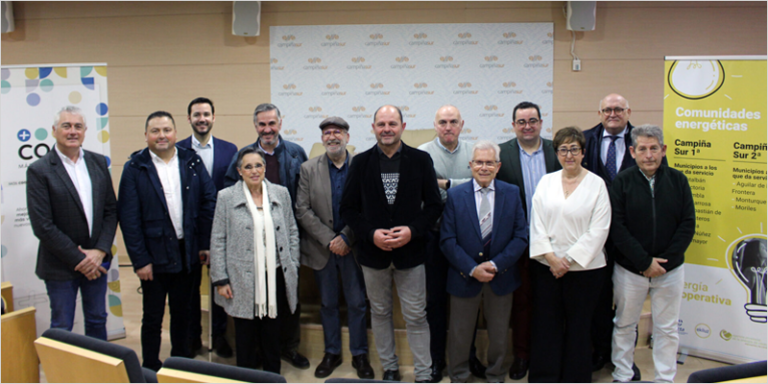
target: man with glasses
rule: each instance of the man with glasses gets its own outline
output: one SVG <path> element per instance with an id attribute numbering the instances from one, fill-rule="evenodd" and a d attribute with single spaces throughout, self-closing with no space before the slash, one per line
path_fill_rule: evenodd
<path id="1" fill-rule="evenodd" d="M 561 169 L 551 140 L 541 138 L 542 122 L 539 105 L 525 101 L 514 107 L 513 114 L 513 126 L 516 138 L 500 145 L 501 150 L 500 159 L 505 166 L 499 170 L 497 179 L 518 186 L 527 223 L 530 224 L 532 199 L 539 181 L 544 175 Z M 512 380 L 522 380 L 527 372 L 530 360 L 531 308 L 532 293 L 529 271 L 529 252 L 527 248 L 518 262 L 521 278 L 521 286 L 514 291 L 513 305 L 511 319 L 514 360 L 509 373 Z"/>
<path id="2" fill-rule="evenodd" d="M 466 382 L 469 376 L 469 347 L 473 338 L 478 310 L 482 302 L 488 333 L 488 367 L 485 373 L 488 382 L 504 382 L 507 371 L 505 364 L 509 319 L 513 302 L 513 292 L 521 285 L 518 259 L 524 256 L 528 243 L 528 232 L 518 187 L 495 179 L 502 164 L 499 160 L 500 147 L 496 144 L 485 140 L 474 144 L 471 165 L 473 180 L 449 191 L 441 227 L 441 248 L 450 264 L 447 288 L 451 296 L 449 338 L 449 372 L 452 382 Z"/>
<path id="3" fill-rule="evenodd" d="M 629 121 L 631 111 L 628 101 L 619 94 L 609 94 L 600 101 L 598 112 L 601 123 L 590 129 L 583 132 L 586 140 L 585 152 L 582 166 L 602 178 L 609 189 L 612 181 L 618 173 L 634 165 L 629 149 L 631 132 L 633 128 Z M 608 276 L 604 279 L 604 283 L 593 319 L 591 329 L 593 349 L 593 371 L 600 370 L 610 361 L 614 311 L 613 306 L 613 290 L 611 276 L 613 272 L 612 244 L 610 236 L 606 242 L 606 262 L 609 267 L 604 270 Z M 632 380 L 640 380 L 640 372 L 635 365 L 635 376 Z"/>
<path id="4" fill-rule="evenodd" d="M 443 204 L 447 198 L 447 191 L 472 179 L 472 173 L 469 164 L 472 158 L 472 144 L 459 139 L 464 124 L 460 112 L 454 105 L 444 105 L 438 109 L 433 123 L 437 136 L 434 140 L 421 145 L 417 148 L 430 154 L 433 162 Z M 446 352 L 447 312 L 448 295 L 446 291 L 446 282 L 448 271 L 448 261 L 439 249 L 440 234 L 438 221 L 435 228 L 430 230 L 430 239 L 427 245 L 427 258 L 425 264 L 427 279 L 427 318 L 430 328 L 430 350 L 432 358 L 432 377 L 435 382 L 441 381 L 443 376 L 442 372 L 446 367 L 445 356 Z M 471 346 L 469 365 L 471 373 L 480 378 L 485 378 L 485 368 L 476 356 L 473 342 Z"/>
<path id="5" fill-rule="evenodd" d="M 374 372 L 368 360 L 365 290 L 362 272 L 352 251 L 354 236 L 350 227 L 346 225 L 339 213 L 341 197 L 349 168 L 351 157 L 346 147 L 350 137 L 348 123 L 340 117 L 333 116 L 323 120 L 320 124 L 322 143 L 326 150 L 325 155 L 318 156 L 302 164 L 296 203 L 296 218 L 303 231 L 301 235 L 301 264 L 313 269 L 321 300 L 320 312 L 325 342 L 325 355 L 315 371 L 315 378 L 327 378 L 342 362 L 341 324 L 339 309 L 339 277 L 347 305 L 349 334 L 349 348 L 352 355 L 352 365 L 361 379 L 374 379 Z"/>
<path id="6" fill-rule="evenodd" d="M 631 167 L 617 175 L 610 189 L 612 208 L 611 236 L 614 247 L 615 266 L 613 275 L 616 306 L 612 344 L 612 361 L 615 366 L 613 376 L 614 382 L 628 382 L 633 375 L 632 364 L 635 347 L 635 332 L 647 294 L 651 297 L 653 332 L 653 359 L 655 371 L 654 382 L 673 382 L 676 371 L 676 356 L 678 348 L 678 321 L 684 284 L 684 254 L 692 240 L 696 228 L 694 203 L 688 180 L 684 174 L 663 164 L 666 151 L 661 127 L 652 125 L 642 125 L 634 128 L 631 134 L 632 144 L 629 150 L 637 165 Z"/>

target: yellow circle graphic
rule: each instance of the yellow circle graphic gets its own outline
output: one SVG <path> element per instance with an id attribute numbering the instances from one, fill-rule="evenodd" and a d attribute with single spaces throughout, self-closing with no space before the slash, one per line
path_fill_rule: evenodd
<path id="1" fill-rule="evenodd" d="M 105 130 L 101 130 L 103 131 L 98 132 L 97 137 L 102 143 L 106 143 L 109 139 L 109 132 Z"/>
<path id="2" fill-rule="evenodd" d="M 39 69 L 37 68 L 27 68 L 25 71 L 25 76 L 29 79 L 35 79 L 39 77 Z"/>
<path id="3" fill-rule="evenodd" d="M 104 77 L 108 76 L 107 75 L 107 67 L 105 66 L 97 66 L 93 68 L 98 74 Z"/>
<path id="4" fill-rule="evenodd" d="M 82 96 L 78 91 L 74 91 L 69 94 L 69 101 L 73 104 L 78 104 L 82 100 Z"/>
<path id="5" fill-rule="evenodd" d="M 725 76 L 724 69 L 719 61 L 715 60 L 685 60 L 683 61 L 675 61 L 670 68 L 668 76 L 668 81 L 670 86 L 673 91 L 682 97 L 689 99 L 696 100 L 705 98 L 717 92 L 723 84 Z"/>

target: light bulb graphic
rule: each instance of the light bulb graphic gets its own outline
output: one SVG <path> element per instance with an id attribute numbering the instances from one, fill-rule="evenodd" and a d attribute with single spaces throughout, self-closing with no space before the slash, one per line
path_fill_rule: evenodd
<path id="1" fill-rule="evenodd" d="M 725 79 L 725 74 L 722 64 L 717 60 L 682 60 L 673 62 L 668 74 L 668 82 L 672 90 L 683 98 L 697 100 L 705 98 L 717 92 L 723 84 Z"/>
<path id="2" fill-rule="evenodd" d="M 747 314 L 753 322 L 766 323 L 766 271 L 768 242 L 762 238 L 749 238 L 738 243 L 733 252 L 732 257 L 732 267 L 735 273 L 747 288 L 750 292 L 750 302 L 745 305 Z"/>

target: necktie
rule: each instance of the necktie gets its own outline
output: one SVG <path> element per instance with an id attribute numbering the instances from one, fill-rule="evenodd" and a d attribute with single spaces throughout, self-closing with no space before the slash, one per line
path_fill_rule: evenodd
<path id="1" fill-rule="evenodd" d="M 480 190 L 482 197 L 480 207 L 480 212 L 479 216 L 481 233 L 482 238 L 484 239 L 489 236 L 492 230 L 492 217 L 490 203 L 487 195 L 489 191 L 489 187 L 485 187 Z"/>
<path id="2" fill-rule="evenodd" d="M 612 181 L 615 177 L 617 173 L 616 162 L 616 146 L 615 142 L 620 136 L 610 135 L 611 143 L 609 145 L 606 158 L 606 164 L 605 164 L 608 174 L 610 180 Z"/>

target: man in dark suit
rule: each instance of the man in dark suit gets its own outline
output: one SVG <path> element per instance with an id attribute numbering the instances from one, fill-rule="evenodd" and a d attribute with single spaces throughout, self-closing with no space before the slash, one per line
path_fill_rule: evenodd
<path id="1" fill-rule="evenodd" d="M 215 120 L 215 110 L 212 100 L 200 96 L 188 104 L 188 120 L 194 132 L 191 136 L 178 142 L 177 147 L 194 150 L 200 157 L 216 188 L 217 192 L 224 188 L 224 177 L 228 167 L 237 152 L 237 148 L 234 144 L 212 136 L 212 130 Z M 208 265 L 208 260 L 202 260 L 201 264 L 196 264 L 192 274 L 192 295 L 190 299 L 190 356 L 194 356 L 202 346 L 201 335 L 202 331 L 200 289 L 202 265 Z M 212 326 L 213 348 L 220 357 L 228 358 L 232 356 L 232 350 L 225 337 L 227 318 L 225 311 L 218 305 L 212 302 Z"/>
<path id="2" fill-rule="evenodd" d="M 281 138 L 280 132 L 283 120 L 279 109 L 274 104 L 264 103 L 257 106 L 254 111 L 253 121 L 258 135 L 257 141 L 252 144 L 241 149 L 249 147 L 262 150 L 265 154 L 266 166 L 266 179 L 274 184 L 281 185 L 288 189 L 293 205 L 296 201 L 296 192 L 299 181 L 301 165 L 307 160 L 307 154 L 300 145 Z M 309 360 L 298 352 L 300 341 L 300 322 L 301 306 L 299 302 L 295 312 L 286 316 L 281 327 L 281 358 L 295 367 L 302 369 L 308 369 L 310 365 Z M 235 157 L 230 164 L 225 176 L 224 186 L 227 187 L 236 183 L 240 178 L 238 171 Z"/>
<path id="3" fill-rule="evenodd" d="M 356 236 L 358 261 L 362 266 L 367 292 L 371 307 L 372 325 L 378 353 L 384 370 L 383 380 L 400 381 L 398 361 L 395 352 L 394 329 L 392 318 L 392 280 L 394 279 L 401 302 L 414 363 L 414 375 L 417 382 L 431 381 L 430 335 L 426 317 L 426 280 L 424 267 L 427 233 L 441 214 L 441 200 L 432 161 L 428 153 L 409 147 L 400 140 L 405 127 L 401 112 L 397 107 L 386 105 L 379 108 L 374 115 L 373 129 L 378 145 L 355 156 L 350 168 L 340 207 L 341 216 L 353 230 Z"/>
<path id="4" fill-rule="evenodd" d="M 500 150 L 498 145 L 489 141 L 478 141 L 473 148 L 473 158 L 471 162 L 473 181 L 449 190 L 441 227 L 441 248 L 450 264 L 447 287 L 451 296 L 449 336 L 449 372 L 452 382 L 466 382 L 469 376 L 469 346 L 473 338 L 477 312 L 481 302 L 487 324 L 489 342 L 488 351 L 488 367 L 485 373 L 488 382 L 503 382 L 507 372 L 504 362 L 507 348 L 507 333 L 514 292 L 521 284 L 517 261 L 527 248 L 528 231 L 518 187 L 499 181 L 494 180 L 501 166 L 499 159 Z"/>
<path id="5" fill-rule="evenodd" d="M 81 149 L 87 127 L 80 108 L 67 106 L 57 113 L 52 129 L 52 135 L 57 142 L 49 153 L 28 167 L 27 174 L 27 201 L 29 217 L 34 234 L 40 241 L 38 250 L 36 272 L 37 276 L 44 280 L 51 305 L 51 327 L 72 330 L 75 316 L 77 294 L 80 289 L 85 322 L 85 335 L 103 340 L 107 339 L 106 324 L 107 320 L 106 303 L 107 272 L 112 256 L 111 250 L 117 226 L 116 200 L 106 158 L 101 155 Z"/>
<path id="6" fill-rule="evenodd" d="M 303 230 L 301 234 L 301 264 L 313 269 L 322 304 L 320 312 L 325 342 L 325 355 L 315 371 L 315 378 L 327 378 L 342 362 L 341 325 L 339 309 L 339 290 L 343 290 L 347 306 L 349 333 L 349 348 L 352 355 L 352 363 L 360 379 L 373 379 L 375 373 L 369 363 L 366 315 L 365 288 L 361 269 L 352 251 L 354 236 L 338 212 L 351 157 L 346 148 L 349 137 L 349 125 L 343 118 L 333 116 L 323 120 L 320 124 L 322 145 L 326 148 L 326 153 L 309 160 L 302 165 L 296 204 L 296 219 Z"/>
<path id="7" fill-rule="evenodd" d="M 208 260 L 211 229 L 216 200 L 216 190 L 200 157 L 193 151 L 176 147 L 176 128 L 172 117 L 168 112 L 158 111 L 148 115 L 145 125 L 146 148 L 134 153 L 124 167 L 119 188 L 118 213 L 127 251 L 136 273 L 141 280 L 143 312 L 141 335 L 143 366 L 157 371 L 163 366 L 159 358 L 162 324 L 167 296 L 171 319 L 171 356 L 189 356 L 189 301 L 192 290 L 192 272 L 201 260 Z"/>
<path id="8" fill-rule="evenodd" d="M 631 111 L 628 101 L 619 94 L 610 94 L 601 100 L 598 112 L 601 123 L 590 129 L 583 132 L 586 140 L 585 153 L 582 166 L 602 178 L 610 190 L 611 183 L 618 173 L 636 164 L 630 153 L 631 133 L 634 128 L 629 121 Z M 606 243 L 606 256 L 607 268 L 603 268 L 606 274 L 592 322 L 591 330 L 593 349 L 593 372 L 602 369 L 611 358 L 611 342 L 615 312 L 613 308 L 613 283 L 611 278 L 614 268 L 614 261 L 612 255 L 616 253 L 610 235 Z M 640 371 L 633 365 L 634 374 L 633 381 L 640 381 Z"/>
<path id="9" fill-rule="evenodd" d="M 500 160 L 505 166 L 499 170 L 497 179 L 514 185 L 518 187 L 527 223 L 530 224 L 532 200 L 537 184 L 544 174 L 560 170 L 561 166 L 557 159 L 551 140 L 541 138 L 542 121 L 539 106 L 530 102 L 520 102 L 513 110 L 513 127 L 517 138 L 501 144 Z M 531 309 L 532 295 L 529 268 L 530 257 L 527 248 L 518 262 L 522 286 L 514 291 L 512 314 L 513 352 L 514 360 L 509 373 L 512 380 L 520 380 L 524 378 L 528 369 L 530 359 Z"/>

